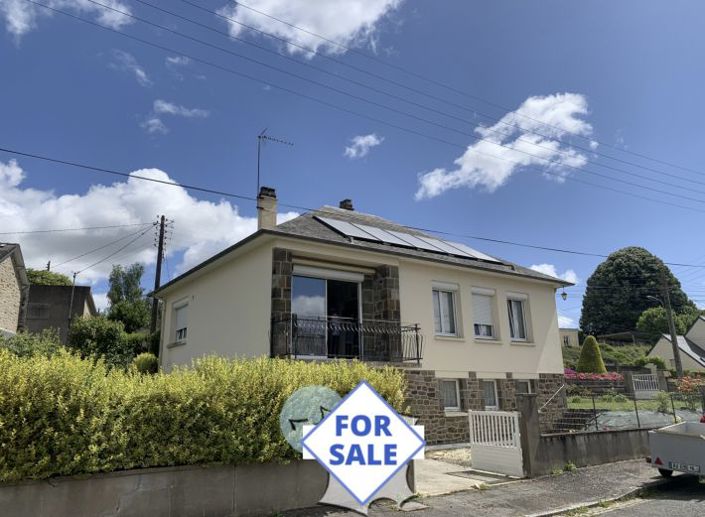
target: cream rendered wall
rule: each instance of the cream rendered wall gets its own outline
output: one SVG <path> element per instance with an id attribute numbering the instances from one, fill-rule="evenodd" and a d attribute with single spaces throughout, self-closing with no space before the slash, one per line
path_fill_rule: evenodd
<path id="1" fill-rule="evenodd" d="M 665 361 L 668 368 L 674 368 L 672 361 L 674 358 L 672 345 L 670 339 L 662 337 L 648 354 L 651 357 L 656 356 L 661 358 Z M 687 354 L 681 350 L 680 355 L 682 365 L 684 370 L 705 371 L 704 367 L 693 359 Z"/>
<path id="2" fill-rule="evenodd" d="M 512 373 L 515 378 L 535 378 L 537 373 L 563 373 L 562 351 L 560 346 L 554 286 L 547 283 L 489 274 L 464 268 L 449 267 L 403 260 L 400 264 L 400 293 L 402 322 L 420 323 L 425 335 L 423 369 L 437 370 L 437 375 L 449 377 L 467 377 L 467 371 L 478 372 L 478 377 L 501 378 L 507 373 Z M 457 304 L 459 337 L 442 337 L 434 335 L 432 288 L 434 282 L 458 284 Z M 489 341 L 475 338 L 473 328 L 472 287 L 495 289 L 494 306 L 494 322 L 499 331 L 498 339 Z M 528 313 L 526 317 L 529 330 L 529 341 L 525 343 L 510 343 L 508 317 L 506 304 L 507 292 L 528 294 Z"/>
<path id="3" fill-rule="evenodd" d="M 161 355 L 162 367 L 168 370 L 175 364 L 189 364 L 193 358 L 211 354 L 229 357 L 270 355 L 269 339 L 272 262 L 272 244 L 266 244 L 250 250 L 220 265 L 200 276 L 196 275 L 166 293 L 164 300 L 164 315 L 162 327 L 163 334 Z M 187 299 L 189 305 L 187 315 L 188 338 L 186 344 L 168 347 L 174 340 L 172 325 L 173 306 Z"/>

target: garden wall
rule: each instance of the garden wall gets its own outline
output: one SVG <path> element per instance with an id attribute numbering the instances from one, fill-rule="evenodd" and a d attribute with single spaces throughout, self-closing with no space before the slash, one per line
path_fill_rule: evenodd
<path id="1" fill-rule="evenodd" d="M 0 514 L 10 516 L 56 517 L 94 517 L 147 516 L 154 517 L 227 516 L 268 515 L 290 509 L 315 506 L 325 492 L 328 476 L 324 469 L 315 461 L 299 461 L 286 464 L 261 464 L 237 466 L 190 466 L 142 469 L 99 474 L 86 477 L 64 477 L 10 484 L 0 484 Z"/>

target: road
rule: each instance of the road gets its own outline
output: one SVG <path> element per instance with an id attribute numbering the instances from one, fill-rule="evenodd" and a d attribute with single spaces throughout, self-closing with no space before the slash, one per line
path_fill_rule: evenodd
<path id="1" fill-rule="evenodd" d="M 688 517 L 705 515 L 705 484 L 700 484 L 697 478 L 692 476 L 676 476 L 667 483 L 653 489 L 647 494 L 639 498 L 619 504 L 607 510 L 592 512 L 591 515 L 603 515 L 611 517 L 629 517 L 633 516 L 646 517 Z"/>

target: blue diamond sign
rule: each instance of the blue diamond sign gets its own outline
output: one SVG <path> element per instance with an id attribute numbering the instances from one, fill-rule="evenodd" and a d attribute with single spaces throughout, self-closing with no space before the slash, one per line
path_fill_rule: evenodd
<path id="1" fill-rule="evenodd" d="M 421 435 L 378 394 L 367 382 L 363 381 L 352 391 L 324 418 L 312 429 L 308 429 L 301 441 L 305 458 L 309 455 L 314 458 L 363 506 L 372 501 L 375 494 L 401 469 L 411 460 L 423 453 L 425 442 Z"/>

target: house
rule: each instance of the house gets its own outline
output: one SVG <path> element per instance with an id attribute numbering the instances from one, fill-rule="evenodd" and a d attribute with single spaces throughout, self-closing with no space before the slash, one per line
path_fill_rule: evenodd
<path id="1" fill-rule="evenodd" d="M 356 212 L 348 199 L 336 207 L 327 206 L 276 226 L 276 195 L 273 189 L 263 187 L 258 197 L 258 231 L 162 286 L 154 295 L 163 301 L 160 359 L 165 370 L 208 353 L 229 356 L 271 356 L 318 360 L 351 358 L 403 367 L 408 379 L 410 409 L 425 427 L 428 443 L 468 442 L 467 409 L 515 409 L 515 393 L 537 393 L 540 405 L 550 399 L 563 385 L 563 366 L 555 302 L 556 289 L 572 284 L 485 254 L 459 243 L 443 240 L 372 215 Z"/>
<path id="2" fill-rule="evenodd" d="M 579 328 L 559 328 L 559 334 L 560 342 L 562 346 L 573 347 L 577 347 L 581 346 L 579 339 Z"/>
<path id="3" fill-rule="evenodd" d="M 677 340 L 680 353 L 681 362 L 684 370 L 705 372 L 705 317 L 701 315 L 690 328 L 685 335 L 678 335 Z M 662 358 L 670 369 L 675 368 L 673 348 L 669 334 L 663 334 L 647 355 L 650 357 L 656 356 Z"/>
<path id="4" fill-rule="evenodd" d="M 11 243 L 0 243 L 0 335 L 13 335 L 20 330 L 24 329 L 29 284 L 25 268 L 20 245 Z"/>
<path id="5" fill-rule="evenodd" d="M 94 316 L 98 314 L 89 286 L 39 285 L 31 285 L 29 291 L 29 299 L 27 313 L 27 329 L 31 332 L 40 332 L 46 329 L 54 329 L 57 333 L 61 342 L 65 344 L 67 340 L 70 323 L 73 318 L 84 316 Z"/>

